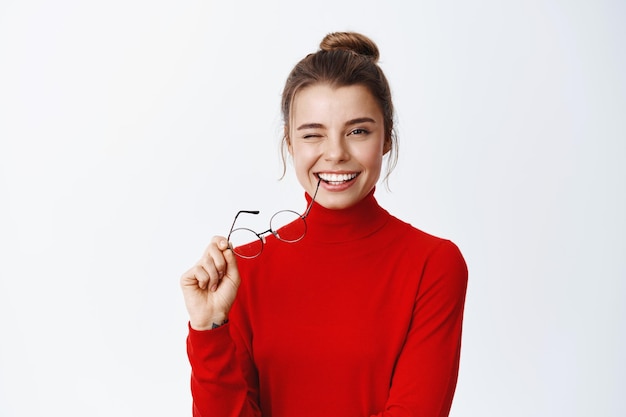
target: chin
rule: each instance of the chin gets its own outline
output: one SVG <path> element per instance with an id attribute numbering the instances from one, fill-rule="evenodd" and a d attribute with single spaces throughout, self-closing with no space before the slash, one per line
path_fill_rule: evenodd
<path id="1" fill-rule="evenodd" d="M 335 199 L 325 199 L 322 201 L 318 201 L 320 205 L 321 205 L 327 209 L 333 210 L 337 210 L 346 209 L 356 204 L 358 201 L 351 199 L 333 198 Z"/>

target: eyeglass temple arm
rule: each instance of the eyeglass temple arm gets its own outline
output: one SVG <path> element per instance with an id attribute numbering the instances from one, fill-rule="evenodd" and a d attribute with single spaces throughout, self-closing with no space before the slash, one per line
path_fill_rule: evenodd
<path id="1" fill-rule="evenodd" d="M 238 211 L 234 219 L 229 232 L 227 240 L 228 239 L 229 241 L 230 237 L 230 236 L 234 228 L 234 226 L 239 215 L 243 213 L 244 214 L 252 214 L 257 215 L 261 212 L 257 210 L 250 211 L 248 210 L 240 210 L 242 211 Z"/>
<path id="2" fill-rule="evenodd" d="M 252 214 L 257 215 L 261 212 L 257 210 L 242 210 L 237 212 L 230 229 L 227 240 L 229 240 L 235 224 L 239 215 L 243 213 L 244 214 Z M 319 189 L 321 183 L 321 179 L 319 179 L 314 194 L 310 203 L 302 217 L 305 218 L 307 217 L 311 209 L 314 202 Z"/>
<path id="3" fill-rule="evenodd" d="M 305 218 L 307 217 L 311 209 L 314 202 L 320 186 L 322 180 L 320 178 L 316 187 L 314 194 L 310 203 L 302 217 Z"/>

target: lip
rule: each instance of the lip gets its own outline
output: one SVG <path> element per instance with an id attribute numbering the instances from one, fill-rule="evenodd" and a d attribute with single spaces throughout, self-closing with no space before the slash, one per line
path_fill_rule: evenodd
<path id="1" fill-rule="evenodd" d="M 361 172 L 359 171 L 347 171 L 343 170 L 341 171 L 321 171 L 314 173 L 316 179 L 321 180 L 320 184 L 322 188 L 328 191 L 336 192 L 343 191 L 351 187 L 355 183 L 356 179 L 360 176 Z M 335 183 L 328 182 L 320 177 L 320 174 L 335 175 L 355 175 L 352 179 Z"/>
<path id="2" fill-rule="evenodd" d="M 320 175 L 329 176 L 343 176 L 347 175 L 350 176 L 354 175 L 354 179 L 360 175 L 362 173 L 359 171 L 349 171 L 344 170 L 340 171 L 319 171 L 314 173 L 314 174 L 317 179 L 321 179 L 322 181 L 326 181 L 320 177 Z"/>

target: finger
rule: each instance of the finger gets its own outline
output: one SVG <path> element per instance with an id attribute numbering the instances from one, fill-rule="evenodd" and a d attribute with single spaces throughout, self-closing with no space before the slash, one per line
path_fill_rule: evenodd
<path id="1" fill-rule="evenodd" d="M 212 290 L 217 285 L 218 285 L 224 274 L 220 272 L 215 259 L 210 255 L 207 256 L 205 256 L 198 261 L 198 265 L 202 267 L 206 272 L 208 279 L 204 288 L 208 288 Z M 225 263 L 225 259 L 224 261 L 220 251 L 220 257 L 222 260 L 217 262 Z"/>
<path id="2" fill-rule="evenodd" d="M 213 236 L 213 237 L 210 242 L 205 249 L 203 253 L 203 256 L 210 256 L 214 253 L 216 249 L 222 251 L 229 246 L 228 245 L 226 238 L 225 238 L 221 236 Z"/>
<path id="3" fill-rule="evenodd" d="M 191 269 L 184 273 L 181 277 L 181 285 L 183 288 L 188 287 L 198 287 L 202 289 L 206 288 L 207 284 L 209 281 L 209 276 L 205 269 L 199 265 L 195 265 Z"/>
<path id="4" fill-rule="evenodd" d="M 211 240 L 211 244 L 214 244 L 222 251 L 228 248 L 228 242 L 226 238 L 218 235 L 213 237 Z"/>
<path id="5" fill-rule="evenodd" d="M 233 251 L 228 249 L 223 252 L 227 264 L 227 268 L 226 275 L 231 281 L 236 288 L 238 288 L 241 280 L 237 264 L 237 257 Z"/>
<path id="6" fill-rule="evenodd" d="M 211 258 L 219 275 L 220 280 L 226 272 L 227 267 L 223 252 L 228 248 L 228 243 L 226 239 L 220 236 L 215 236 L 207 248 L 206 253 L 207 257 Z"/>

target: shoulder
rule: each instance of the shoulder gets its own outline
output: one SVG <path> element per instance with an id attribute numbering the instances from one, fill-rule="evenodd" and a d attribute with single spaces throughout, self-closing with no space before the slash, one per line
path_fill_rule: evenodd
<path id="1" fill-rule="evenodd" d="M 414 226 L 390 214 L 385 230 L 386 234 L 393 235 L 398 242 L 413 247 L 419 247 L 421 251 L 425 249 L 432 250 L 450 250 L 454 248 L 458 251 L 458 249 L 454 243 L 448 239 L 443 237 L 437 236 Z"/>
<path id="2" fill-rule="evenodd" d="M 467 277 L 467 266 L 463 255 L 460 249 L 454 242 L 449 239 L 426 232 L 412 225 L 391 215 L 385 232 L 394 239 L 394 248 L 401 248 L 410 258 L 417 259 L 423 259 L 425 269 L 442 269 L 450 271 L 455 271 L 457 275 Z"/>

